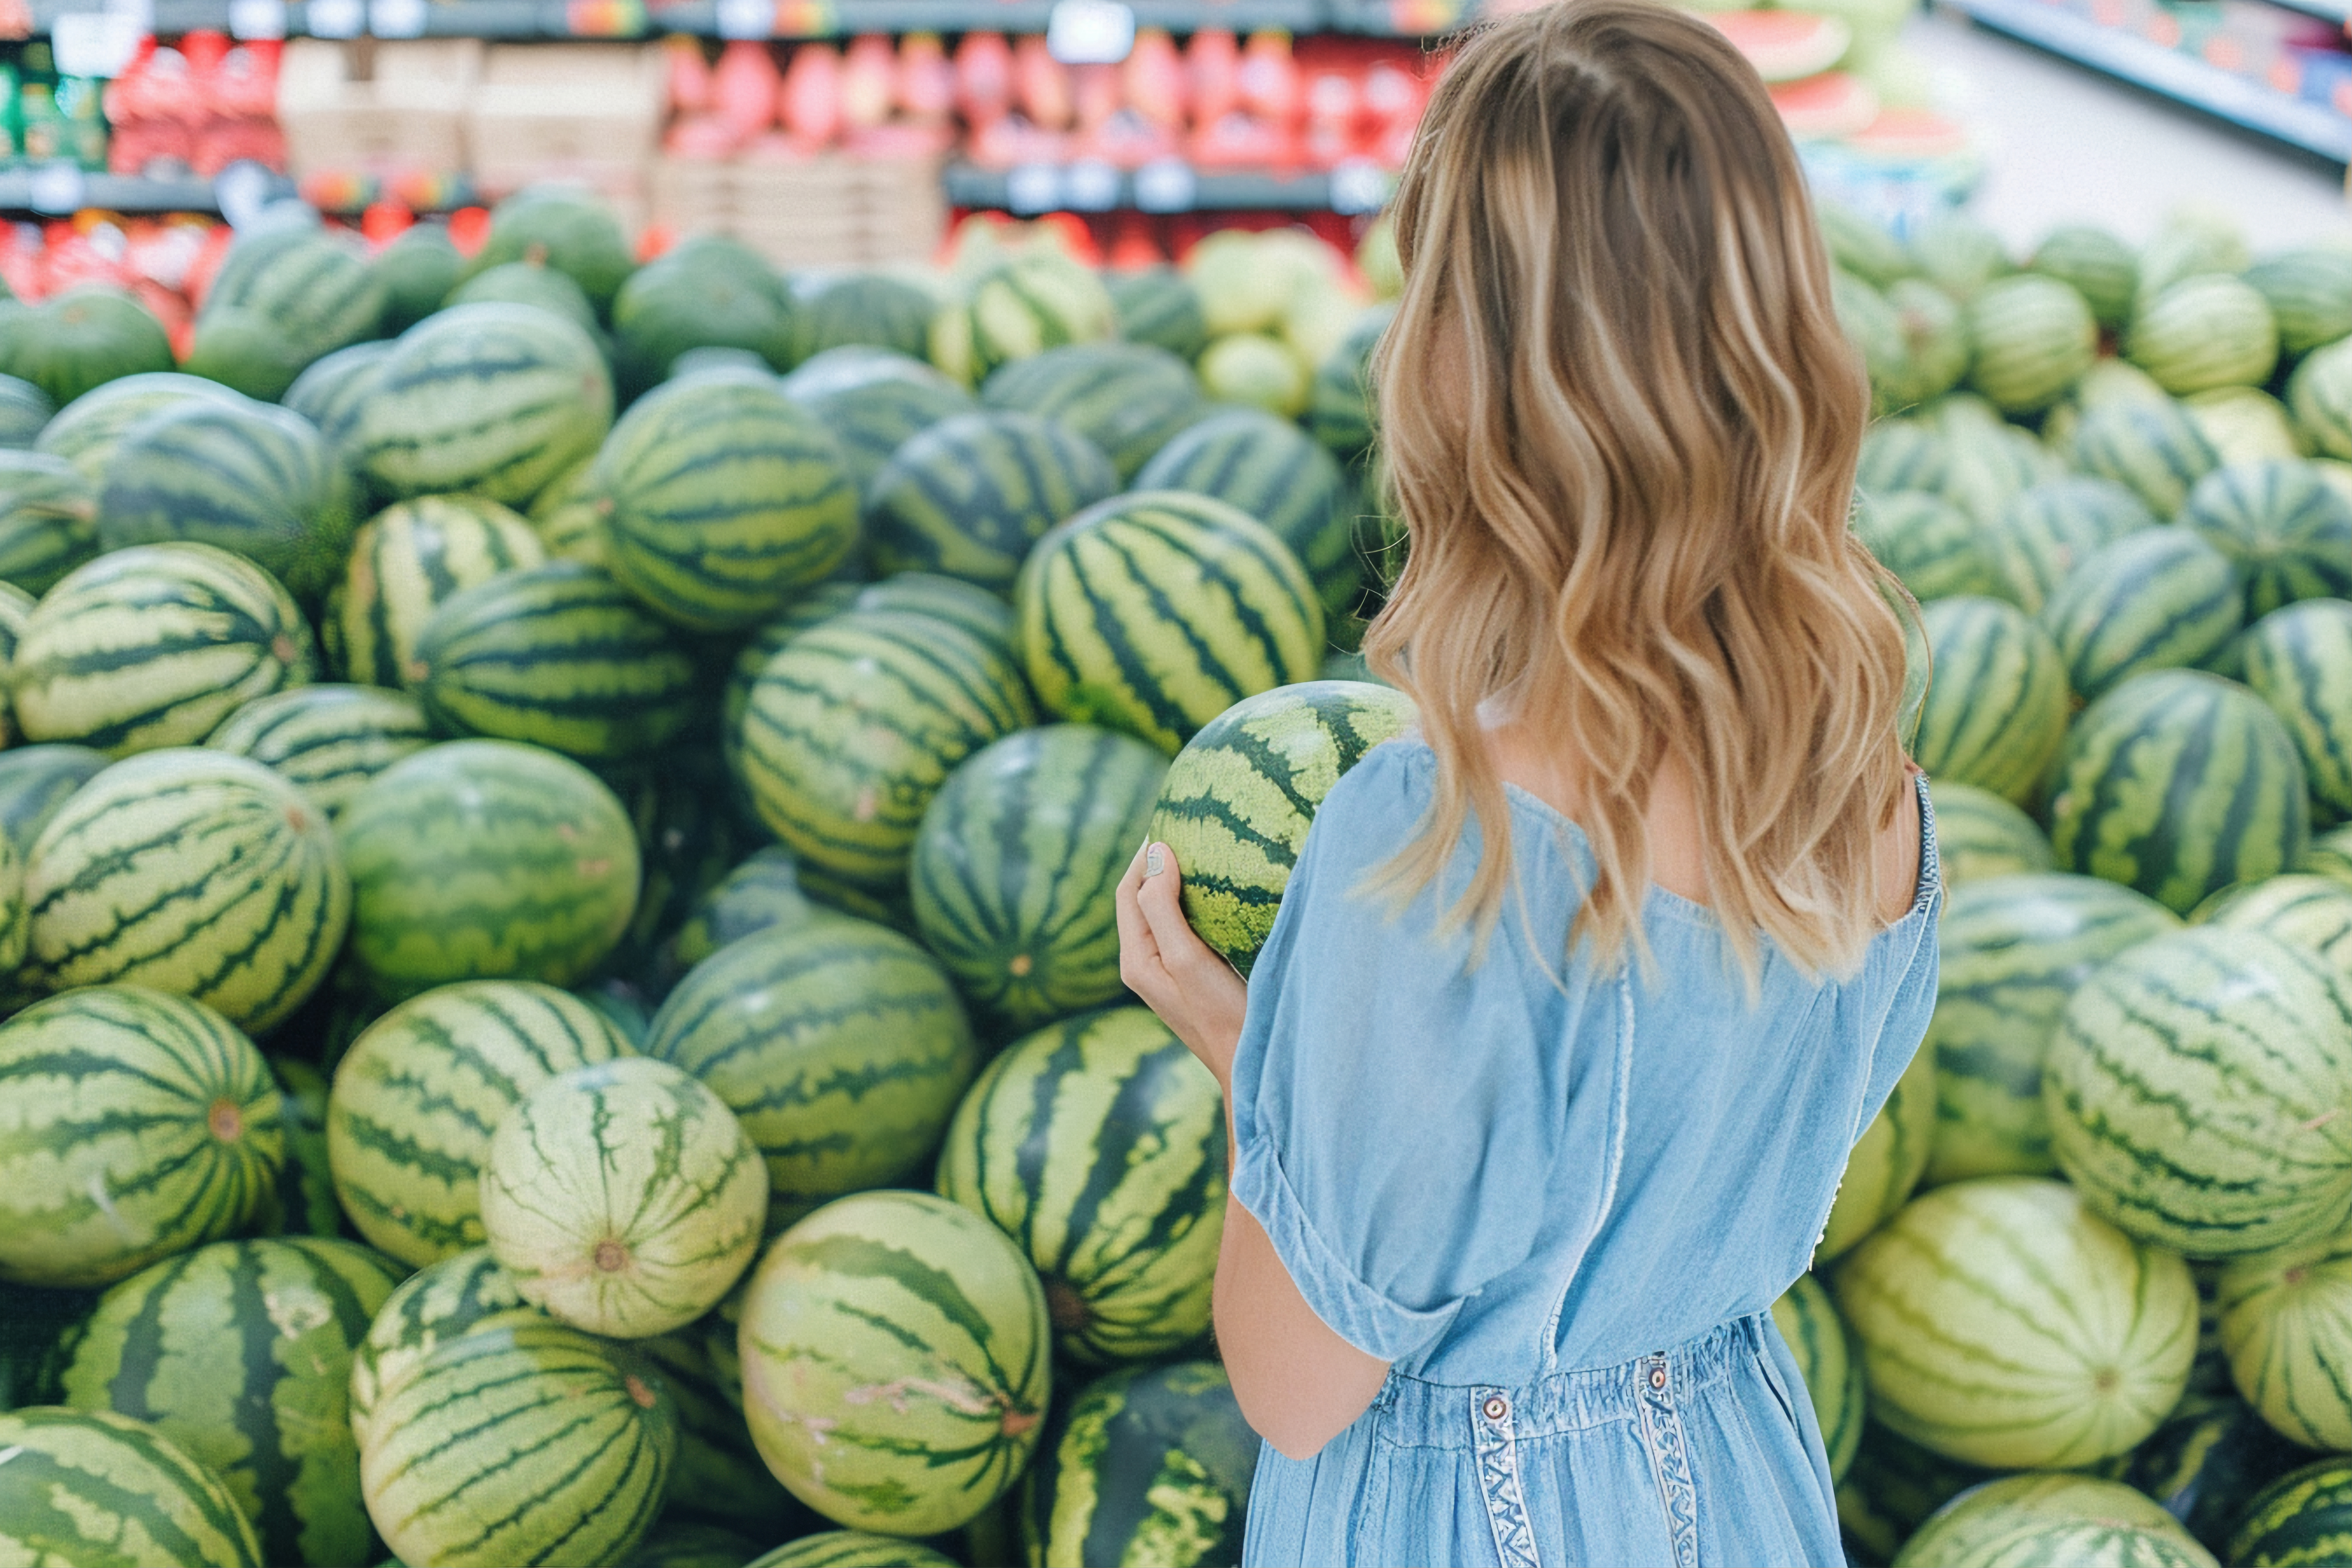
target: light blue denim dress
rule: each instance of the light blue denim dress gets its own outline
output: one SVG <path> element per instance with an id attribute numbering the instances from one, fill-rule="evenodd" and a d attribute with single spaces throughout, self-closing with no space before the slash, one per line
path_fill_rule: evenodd
<path id="1" fill-rule="evenodd" d="M 1255 973 L 1234 1076 L 1234 1195 L 1262 1223 L 1309 1306 L 1345 1340 L 1394 1366 L 1370 1407 L 1309 1461 L 1263 1449 L 1250 1503 L 1244 1563 L 1268 1565 L 1739 1565 L 1843 1563 L 1826 1455 L 1800 1373 L 1769 1319 L 1769 1305 L 1808 1268 L 1847 1154 L 1919 1046 L 1935 1000 L 1940 887 L 1925 779 L 1917 790 L 1925 832 L 1917 900 L 1843 982 L 1817 983 L 1769 949 L 1753 1003 L 1713 915 L 1701 906 L 1653 889 L 1643 916 L 1658 977 L 1566 955 L 1566 931 L 1592 865 L 1579 829 L 1530 795 L 1511 791 L 1513 848 L 1527 918 L 1507 911 L 1475 968 L 1467 933 L 1440 940 L 1437 911 L 1465 885 L 1476 854 L 1475 823 L 1443 882 L 1400 912 L 1358 885 L 1414 835 L 1433 794 L 1435 758 L 1410 737 L 1379 747 L 1339 784 L 1320 810 Z"/>

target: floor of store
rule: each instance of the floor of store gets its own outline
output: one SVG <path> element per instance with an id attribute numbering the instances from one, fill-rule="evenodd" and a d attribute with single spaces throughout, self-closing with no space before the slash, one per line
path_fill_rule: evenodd
<path id="1" fill-rule="evenodd" d="M 2257 251 L 2327 238 L 2352 244 L 2352 216 L 2341 172 L 2333 165 L 1983 28 L 1957 13 L 1938 10 L 1913 24 L 1911 41 L 1937 68 L 1938 89 L 1950 110 L 1980 137 L 1987 171 L 1971 209 L 2017 247 L 2027 247 L 2059 222 L 2095 222 L 2138 243 L 2173 210 L 2203 207 L 2236 219 Z"/>

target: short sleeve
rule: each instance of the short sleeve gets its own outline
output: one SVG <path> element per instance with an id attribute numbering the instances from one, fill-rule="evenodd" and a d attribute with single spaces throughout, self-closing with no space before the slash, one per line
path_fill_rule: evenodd
<path id="1" fill-rule="evenodd" d="M 1306 1302 L 1328 1327 L 1366 1353 L 1393 1363 L 1434 1342 L 1470 1295 L 1531 1255 L 1553 1152 L 1543 1133 L 1547 1073 L 1538 1042 L 1543 997 L 1522 983 L 1500 934 L 1474 970 L 1466 935 L 1438 935 L 1439 893 L 1428 890 L 1404 908 L 1360 884 L 1413 837 L 1427 791 L 1393 745 L 1376 750 L 1333 790 L 1318 815 L 1254 973 L 1233 1079 L 1236 1199 L 1261 1223 Z"/>

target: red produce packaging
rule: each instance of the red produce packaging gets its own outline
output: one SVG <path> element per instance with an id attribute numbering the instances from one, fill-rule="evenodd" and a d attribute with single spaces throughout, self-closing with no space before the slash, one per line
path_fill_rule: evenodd
<path id="1" fill-rule="evenodd" d="M 712 107 L 717 118 L 740 137 L 749 137 L 773 122 L 777 117 L 780 86 L 774 60 L 764 43 L 738 39 L 725 44 L 712 77 Z M 783 89 L 789 102 L 788 82 Z"/>
<path id="2" fill-rule="evenodd" d="M 1075 106 L 1067 69 L 1049 55 L 1045 37 L 1028 34 L 1018 40 L 1013 52 L 1013 94 L 1020 108 L 1032 121 L 1049 131 L 1068 130 L 1075 117 Z"/>
<path id="3" fill-rule="evenodd" d="M 1186 86 L 1184 63 L 1171 37 L 1163 28 L 1139 29 L 1131 51 L 1121 68 L 1126 105 L 1146 120 L 1160 126 L 1177 127 L 1184 123 Z"/>
<path id="4" fill-rule="evenodd" d="M 1013 49 L 1003 36 L 996 33 L 970 33 L 962 38 L 954 55 L 955 106 L 968 125 L 978 131 L 995 122 L 1010 111 L 1013 100 Z"/>
<path id="5" fill-rule="evenodd" d="M 898 59 L 888 35 L 864 34 L 852 40 L 844 58 L 840 78 L 841 118 L 844 130 L 850 132 L 870 130 L 889 119 L 895 103 L 898 86 Z"/>
<path id="6" fill-rule="evenodd" d="M 1190 160 L 1205 169 L 1267 168 L 1297 161 L 1297 150 L 1293 141 L 1279 129 L 1249 114 L 1234 111 L 1198 129 L 1190 141 Z"/>
<path id="7" fill-rule="evenodd" d="M 1385 50 L 1366 65 L 1362 75 L 1361 100 L 1364 111 L 1374 121 L 1385 122 L 1402 118 L 1418 121 L 1426 91 L 1423 85 L 1412 69 Z"/>
<path id="8" fill-rule="evenodd" d="M 179 51 L 185 58 L 194 75 L 203 77 L 216 70 L 230 49 L 230 39 L 225 32 L 210 29 L 199 29 L 184 34 L 179 43 Z"/>
<path id="9" fill-rule="evenodd" d="M 678 120 L 670 127 L 664 139 L 664 152 L 677 158 L 716 160 L 729 156 L 743 140 L 736 132 L 713 115 L 702 114 Z"/>
<path id="10" fill-rule="evenodd" d="M 277 88 L 276 60 L 268 54 L 246 45 L 230 49 L 210 77 L 209 90 L 215 108 L 225 116 L 263 121 L 275 120 Z"/>
<path id="11" fill-rule="evenodd" d="M 898 54 L 897 106 L 913 120 L 929 121 L 948 120 L 955 108 L 956 71 L 946 54 L 940 37 L 932 33 L 912 33 L 901 37 Z"/>
<path id="12" fill-rule="evenodd" d="M 954 127 L 943 121 L 893 121 L 873 128 L 848 133 L 842 143 L 845 151 L 858 158 L 885 161 L 927 159 L 941 156 L 952 150 L 959 140 Z"/>
<path id="13" fill-rule="evenodd" d="M 708 113 L 713 107 L 715 89 L 712 69 L 705 58 L 699 39 L 677 35 L 667 40 L 667 91 L 671 111 L 681 116 Z"/>
<path id="14" fill-rule="evenodd" d="M 1076 156 L 1099 159 L 1129 172 L 1160 159 L 1178 156 L 1181 143 L 1174 128 L 1148 120 L 1131 108 L 1121 108 L 1099 124 L 1081 132 L 1073 150 Z"/>
<path id="15" fill-rule="evenodd" d="M 822 43 L 803 43 L 795 47 L 783 75 L 778 102 L 780 118 L 785 130 L 802 142 L 814 146 L 827 145 L 837 137 L 843 123 L 842 60 L 832 45 Z"/>
<path id="16" fill-rule="evenodd" d="M 1240 105 L 1245 111 L 1276 126 L 1286 127 L 1297 119 L 1301 105 L 1300 76 L 1292 57 L 1290 36 L 1286 32 L 1269 29 L 1253 34 L 1244 47 L 1236 77 Z"/>
<path id="17" fill-rule="evenodd" d="M 1042 130 L 1019 113 L 1002 116 L 971 133 L 967 149 L 974 162 L 986 168 L 1001 170 L 1029 163 L 1063 163 L 1068 161 L 1070 151 L 1066 134 Z"/>
<path id="18" fill-rule="evenodd" d="M 1076 122 L 1083 132 L 1099 127 L 1124 106 L 1124 87 L 1120 67 L 1104 64 L 1086 64 L 1067 68 Z"/>
<path id="19" fill-rule="evenodd" d="M 1184 58 L 1190 92 L 1190 114 L 1194 126 L 1208 126 L 1234 110 L 1239 104 L 1239 43 L 1233 32 L 1218 29 L 1206 29 L 1193 34 Z"/>

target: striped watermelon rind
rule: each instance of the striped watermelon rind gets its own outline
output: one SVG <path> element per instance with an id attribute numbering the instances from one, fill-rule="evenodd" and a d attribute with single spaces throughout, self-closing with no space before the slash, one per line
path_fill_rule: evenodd
<path id="1" fill-rule="evenodd" d="M 1061 423 L 1104 454 L 1113 465 L 1120 481 L 1132 485 L 1139 469 L 1175 436 L 1201 416 L 1205 400 L 1189 363 L 1163 347 L 1134 341 L 1062 345 L 1000 368 L 981 386 L 982 404 L 991 408 L 1021 411 Z"/>
<path id="2" fill-rule="evenodd" d="M 2069 685 L 2084 701 L 2095 701 L 2130 676 L 2151 669 L 2203 667 L 2219 655 L 2244 626 L 2245 590 L 2239 571 L 2227 555 L 2186 529 L 2162 528 L 2138 531 L 2095 551 L 2051 595 L 2039 617 L 2066 661 Z"/>
<path id="3" fill-rule="evenodd" d="M 2175 396 L 2226 385 L 2261 385 L 2270 378 L 2280 351 L 2276 325 L 2263 295 L 2241 279 L 2219 273 L 2203 273 L 2176 281 L 2139 305 L 2127 334 L 2126 356 Z"/>
<path id="4" fill-rule="evenodd" d="M 206 748 L 260 762 L 297 788 L 315 806 L 332 819 L 364 784 L 393 763 L 431 743 L 433 738 L 423 709 L 407 694 L 365 686 L 327 684 L 292 689 L 254 700 L 235 711 L 205 742 Z"/>
<path id="5" fill-rule="evenodd" d="M 2291 1472 L 2258 1493 L 2229 1535 L 2226 1560 L 2238 1568 L 2297 1568 L 2326 1557 L 2352 1528 L 2352 1458 L 2332 1456 Z"/>
<path id="6" fill-rule="evenodd" d="M 1121 479 L 1109 456 L 1062 420 L 1021 409 L 994 407 L 946 418 L 911 436 L 878 470 L 866 494 L 875 567 L 884 574 L 914 571 L 941 574 L 1003 594 L 1012 591 L 1024 561 L 1038 541 L 1058 522 L 1116 494 Z"/>
<path id="7" fill-rule="evenodd" d="M 1940 872 L 1946 887 L 1952 889 L 1994 877 L 2051 870 L 2053 858 L 2046 836 L 2032 816 L 2005 798 L 1969 784 L 1936 780 L 1931 784 Z"/>
<path id="8" fill-rule="evenodd" d="M 2244 574 L 2248 618 L 2257 618 L 2296 600 L 2352 594 L 2352 503 L 2324 480 L 2316 466 L 2294 458 L 2273 459 L 2223 466 L 2200 479 L 2187 498 L 2178 521 L 2231 559 Z"/>
<path id="9" fill-rule="evenodd" d="M 1963 1563 L 2001 1563 L 2021 1568 L 2073 1568 L 2095 1563 L 2123 1568 L 2218 1568 L 2213 1558 L 2182 1529 L 2170 1512 L 2138 1491 L 2118 1482 L 2075 1475 L 2031 1473 L 1987 1482 L 1956 1498 L 1922 1526 L 1900 1556 L 1907 1568 L 1952 1568 Z"/>
<path id="10" fill-rule="evenodd" d="M 1863 1436 L 1865 1393 L 1864 1371 L 1827 1289 L 1809 1272 L 1772 1304 L 1771 1315 L 1776 1329 L 1789 1347 L 1805 1384 L 1834 1480 L 1842 1480 L 1851 1467 Z"/>
<path id="11" fill-rule="evenodd" d="M 2307 784 L 2319 826 L 2328 826 L 2352 817 L 2352 686 L 2347 686 L 2346 673 L 2352 670 L 2352 606 L 2334 598 L 2296 603 L 2264 616 L 2251 628 L 2243 643 L 2245 681 L 2284 722 L 2303 761 Z"/>
<path id="12" fill-rule="evenodd" d="M 1914 1054 L 1884 1105 L 1850 1152 L 1812 1258 L 1817 1268 L 1844 1254 L 1897 1213 L 1917 1186 L 1931 1157 L 1937 1128 L 1937 1064 L 1935 1052 L 1922 1048 Z"/>
<path id="13" fill-rule="evenodd" d="M 2033 803 L 2066 741 L 2070 704 L 2064 658 L 2045 630 L 2013 605 L 1984 596 L 1942 599 L 1924 607 L 1920 619 L 1931 649 L 1933 673 L 1912 752 L 1930 774 L 1983 787 L 2023 806 Z"/>
<path id="14" fill-rule="evenodd" d="M 1363 570 L 1353 540 L 1354 491 L 1338 461 L 1297 426 L 1261 409 L 1235 408 L 1213 414 L 1192 424 L 1162 447 L 1134 478 L 1133 489 L 1189 490 L 1225 501 L 1265 524 L 1294 552 L 1316 584 L 1328 616 L 1337 616 L 1352 605 L 1363 583 Z"/>
<path id="15" fill-rule="evenodd" d="M 446 1257 L 407 1276 L 379 1306 L 352 1352 L 348 1400 L 352 1430 L 362 1444 L 367 1443 L 375 1411 L 388 1395 L 405 1384 L 425 1354 L 441 1342 L 483 1328 L 545 1321 L 543 1312 L 523 1300 L 512 1277 L 496 1263 L 486 1247 L 476 1247 Z"/>
<path id="16" fill-rule="evenodd" d="M 743 1568 L 956 1568 L 956 1561 L 919 1543 L 896 1536 L 862 1531 L 836 1530 L 806 1536 L 763 1553 Z"/>
<path id="17" fill-rule="evenodd" d="M 2221 1270 L 2216 1291 L 2221 1336 L 2235 1385 L 2272 1427 L 2306 1447 L 2341 1452 L 2352 1447 L 2352 1234 L 2340 1228 L 2286 1247 L 2234 1258 Z"/>
<path id="18" fill-rule="evenodd" d="M 96 531 L 98 495 L 93 482 L 67 459 L 48 453 L 0 448 L 0 579 L 37 595 L 45 593 L 72 570 L 95 557 L 100 548 Z"/>
<path id="19" fill-rule="evenodd" d="M 71 1563 L 78 1568 L 153 1568 L 162 1562 L 177 1568 L 262 1568 L 264 1558 L 251 1522 L 216 1475 L 147 1423 L 105 1412 L 37 1406 L 0 1414 L 0 1449 L 11 1457 L 0 1472 L 0 1549 L 16 1561 Z"/>
<path id="20" fill-rule="evenodd" d="M 343 581 L 330 596 L 323 618 L 330 663 L 347 681 L 400 689 L 415 656 L 416 638 L 436 607 L 462 590 L 479 585 L 503 573 L 541 565 L 547 556 L 538 537 L 521 517 L 499 503 L 477 496 L 456 494 L 421 497 L 392 505 L 362 525 L 354 538 Z"/>
<path id="21" fill-rule="evenodd" d="M 1238 1560 L 1260 1441 L 1242 1415 L 1223 1368 L 1212 1361 L 1193 1361 L 1122 1369 L 1097 1379 L 1055 1412 L 1022 1490 L 1020 1531 L 1028 1560 L 1051 1568 L 1151 1557 L 1191 1564 Z"/>

